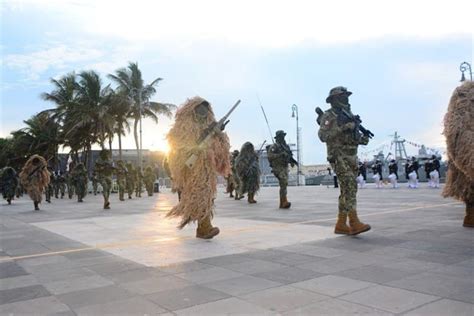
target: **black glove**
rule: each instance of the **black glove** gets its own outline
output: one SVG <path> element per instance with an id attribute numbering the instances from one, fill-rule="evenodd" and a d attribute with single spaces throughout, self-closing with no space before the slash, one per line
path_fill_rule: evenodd
<path id="1" fill-rule="evenodd" d="M 222 124 L 221 128 L 220 126 L 221 131 L 225 131 L 224 130 L 226 126 L 230 121 L 231 120 L 227 120 L 227 121 L 223 123 L 225 124 Z"/>

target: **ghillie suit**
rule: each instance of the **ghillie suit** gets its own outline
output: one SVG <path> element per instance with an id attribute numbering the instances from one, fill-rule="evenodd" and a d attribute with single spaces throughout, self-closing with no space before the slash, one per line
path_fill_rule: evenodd
<path id="1" fill-rule="evenodd" d="M 87 171 L 83 163 L 78 163 L 70 173 L 71 183 L 72 187 L 75 188 L 75 191 L 77 195 L 78 202 L 83 202 L 83 198 L 85 197 L 87 193 L 88 179 Z"/>
<path id="2" fill-rule="evenodd" d="M 16 191 L 18 184 L 18 180 L 17 175 L 15 171 L 12 167 L 7 166 L 2 169 L 0 169 L 0 190 L 4 199 L 7 200 L 7 201 L 10 206 L 12 200 L 14 199 Z"/>
<path id="3" fill-rule="evenodd" d="M 232 174 L 231 173 L 231 177 L 233 184 L 233 190 L 235 190 L 235 200 L 239 200 L 243 198 L 244 198 L 241 188 L 242 187 L 242 183 L 237 171 L 235 164 L 236 164 L 236 159 L 239 155 L 239 151 L 237 150 L 233 150 L 230 162 Z"/>
<path id="4" fill-rule="evenodd" d="M 443 192 L 443 197 L 453 197 L 466 203 L 466 214 L 464 218 L 463 226 L 468 227 L 474 227 L 474 122 L 474 82 L 470 81 L 466 81 L 454 91 L 449 103 L 448 110 L 444 119 L 444 133 L 447 143 L 447 151 L 449 163 L 445 186 Z"/>
<path id="5" fill-rule="evenodd" d="M 240 152 L 235 161 L 235 168 L 239 177 L 241 181 L 240 194 L 248 193 L 248 203 L 256 203 L 256 200 L 254 198 L 256 193 L 259 189 L 260 175 L 260 171 L 258 157 L 257 153 L 255 152 L 253 144 L 249 142 L 243 144 Z"/>
<path id="6" fill-rule="evenodd" d="M 279 193 L 280 197 L 280 201 L 279 208 L 286 209 L 290 208 L 291 204 L 287 198 L 287 189 L 288 183 L 289 169 L 288 164 L 291 164 L 292 168 L 296 162 L 292 156 L 292 153 L 284 138 L 286 134 L 283 130 L 276 131 L 275 142 L 274 144 L 267 146 L 267 150 L 268 158 L 272 172 L 278 180 L 279 182 L 280 189 Z"/>
<path id="7" fill-rule="evenodd" d="M 231 173 L 224 177 L 226 181 L 226 189 L 225 193 L 229 193 L 229 197 L 232 198 L 234 197 L 234 193 L 233 195 L 234 190 L 234 186 L 232 173 Z M 229 160 L 231 163 L 231 167 L 232 165 L 232 155 L 229 156 Z"/>
<path id="8" fill-rule="evenodd" d="M 327 159 L 333 169 L 337 174 L 340 185 L 340 193 L 338 207 L 339 212 L 337 222 L 335 226 L 335 234 L 356 235 L 367 231 L 371 229 L 370 225 L 362 223 L 359 219 L 357 213 L 357 184 L 356 179 L 358 170 L 357 159 L 357 155 L 358 145 L 368 145 L 371 132 L 366 129 L 367 133 L 362 133 L 356 124 L 357 118 L 351 111 L 349 102 L 349 97 L 352 93 L 344 87 L 336 87 L 331 89 L 326 102 L 331 104 L 331 108 L 320 115 L 316 121 L 321 125 L 318 134 L 321 141 L 326 143 L 327 147 Z M 349 226 L 346 224 L 349 217 Z"/>
<path id="9" fill-rule="evenodd" d="M 32 155 L 25 164 L 20 173 L 20 180 L 23 187 L 27 192 L 30 197 L 33 201 L 35 210 L 39 210 L 39 204 L 42 200 L 42 194 L 44 190 L 48 187 L 50 180 L 50 174 L 47 168 L 47 163 L 45 159 L 41 156 L 37 155 Z"/>
<path id="10" fill-rule="evenodd" d="M 181 193 L 181 201 L 166 216 L 182 218 L 179 228 L 183 228 L 187 223 L 198 221 L 198 226 L 195 237 L 209 239 L 219 234 L 219 229 L 211 224 L 214 208 L 214 201 L 217 189 L 217 174 L 226 175 L 231 171 L 228 156 L 230 147 L 227 135 L 223 132 L 214 133 L 206 146 L 199 146 L 198 141 L 205 131 L 211 124 L 216 122 L 211 106 L 207 101 L 200 97 L 194 97 L 186 101 L 176 112 L 174 124 L 167 136 L 168 142 L 171 148 L 168 161 L 172 179 L 173 189 Z M 196 155 L 197 159 L 191 169 L 185 164 L 192 154 Z"/>
<path id="11" fill-rule="evenodd" d="M 135 189 L 135 183 L 136 173 L 135 169 L 131 163 L 127 163 L 126 166 L 128 172 L 126 176 L 126 188 L 129 200 L 130 199 L 132 199 L 133 193 Z"/>
<path id="12" fill-rule="evenodd" d="M 154 186 L 155 180 L 156 182 L 156 177 L 155 173 L 151 167 L 149 166 L 145 169 L 144 180 L 146 189 L 148 196 L 153 196 Z"/>
<path id="13" fill-rule="evenodd" d="M 143 184 L 143 177 L 144 179 L 143 173 L 140 169 L 140 167 L 137 167 L 136 169 L 135 182 L 135 196 L 137 197 L 141 197 L 141 195 Z"/>
<path id="14" fill-rule="evenodd" d="M 119 193 L 119 200 L 121 201 L 125 201 L 124 197 L 126 188 L 126 180 L 128 171 L 126 167 L 124 162 L 122 160 L 118 160 L 117 162 L 117 166 L 115 170 L 115 173 L 117 178 L 117 182 Z"/>
<path id="15" fill-rule="evenodd" d="M 104 199 L 104 204 L 103 209 L 110 209 L 110 203 L 109 199 L 112 187 L 112 175 L 115 169 L 112 164 L 110 157 L 110 152 L 104 149 L 100 153 L 98 158 L 95 163 L 95 171 L 98 176 L 98 181 L 102 187 L 102 192 Z"/>

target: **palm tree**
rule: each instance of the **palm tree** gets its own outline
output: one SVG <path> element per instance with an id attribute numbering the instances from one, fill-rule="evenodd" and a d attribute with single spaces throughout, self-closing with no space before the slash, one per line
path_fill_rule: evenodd
<path id="1" fill-rule="evenodd" d="M 111 104 L 110 113 L 113 117 L 115 122 L 114 121 L 113 133 L 118 135 L 119 153 L 119 160 L 122 160 L 122 143 L 121 138 L 126 135 L 126 131 L 128 134 L 130 131 L 130 126 L 128 120 L 128 114 L 130 111 L 130 104 L 127 99 L 122 98 L 118 95 L 114 93 L 113 98 Z M 113 138 L 113 134 L 111 135 Z M 111 140 L 111 138 L 108 139 Z"/>
<path id="2" fill-rule="evenodd" d="M 143 80 L 142 75 L 137 63 L 130 62 L 127 68 L 123 68 L 116 70 L 114 75 L 110 74 L 108 77 L 118 85 L 116 91 L 122 98 L 122 99 L 132 103 L 128 112 L 128 116 L 133 119 L 133 123 L 134 137 L 137 150 L 137 154 L 139 157 L 139 149 L 138 124 L 140 120 L 140 117 L 150 118 L 158 124 L 158 115 L 164 115 L 171 118 L 172 111 L 177 107 L 173 104 L 154 102 L 148 100 L 156 93 L 156 86 L 163 78 L 157 78 L 149 84 L 145 84 Z"/>

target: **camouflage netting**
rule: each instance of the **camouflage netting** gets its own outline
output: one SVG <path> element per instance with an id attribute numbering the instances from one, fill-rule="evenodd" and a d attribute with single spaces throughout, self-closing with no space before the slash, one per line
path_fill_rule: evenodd
<path id="1" fill-rule="evenodd" d="M 449 165 L 446 182 L 443 192 L 444 197 L 451 196 L 472 205 L 474 202 L 474 82 L 469 81 L 456 88 L 452 95 L 444 121 L 444 135 L 446 136 Z"/>
<path id="2" fill-rule="evenodd" d="M 177 111 L 174 124 L 167 136 L 170 149 L 168 157 L 169 168 L 171 173 L 173 190 L 181 191 L 181 201 L 166 215 L 170 217 L 183 217 L 178 228 L 182 228 L 191 221 L 201 220 L 209 216 L 213 217 L 213 203 L 217 189 L 217 174 L 226 175 L 230 174 L 229 151 L 230 147 L 227 135 L 223 132 L 213 137 L 206 147 L 201 150 L 197 147 L 197 140 L 207 126 L 216 121 L 210 106 L 206 124 L 199 123 L 194 111 L 196 107 L 205 100 L 200 97 L 194 97 L 186 101 Z M 184 164 L 192 153 L 196 153 L 199 157 L 191 170 Z"/>
<path id="3" fill-rule="evenodd" d="M 47 168 L 47 163 L 45 159 L 41 156 L 37 155 L 33 155 L 28 159 L 19 175 L 21 183 L 29 195 L 32 200 L 37 202 L 41 202 L 43 190 L 49 185 L 50 179 L 50 174 Z M 36 170 L 37 172 L 31 173 Z"/>

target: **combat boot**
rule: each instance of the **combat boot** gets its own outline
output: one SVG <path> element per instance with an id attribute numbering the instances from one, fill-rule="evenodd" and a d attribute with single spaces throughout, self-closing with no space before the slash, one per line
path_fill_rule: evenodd
<path id="1" fill-rule="evenodd" d="M 349 235 L 356 235 L 370 230 L 371 226 L 367 224 L 362 223 L 358 218 L 356 210 L 352 210 L 348 213 L 350 230 Z"/>
<path id="2" fill-rule="evenodd" d="M 9 198 L 7 199 L 8 205 L 11 205 L 11 199 Z"/>
<path id="3" fill-rule="evenodd" d="M 234 197 L 233 193 L 231 190 L 229 197 L 232 198 Z"/>
<path id="4" fill-rule="evenodd" d="M 280 208 L 285 209 L 289 209 L 291 207 L 291 203 L 287 201 L 287 196 L 284 196 L 280 198 Z"/>
<path id="5" fill-rule="evenodd" d="M 196 237 L 198 238 L 207 239 L 211 239 L 215 236 L 219 234 L 220 231 L 218 227 L 213 227 L 210 220 L 209 216 L 204 219 L 200 221 L 198 221 L 198 227 L 196 231 Z"/>
<path id="6" fill-rule="evenodd" d="M 34 205 L 35 211 L 36 211 L 40 210 L 38 204 L 40 204 L 36 201 L 34 201 Z"/>
<path id="7" fill-rule="evenodd" d="M 338 219 L 336 224 L 334 233 L 337 234 L 342 234 L 349 235 L 350 233 L 350 229 L 348 225 L 346 224 L 347 220 L 347 213 L 345 212 L 339 212 L 338 215 Z"/>
<path id="8" fill-rule="evenodd" d="M 110 202 L 109 201 L 105 201 L 104 204 L 104 209 L 110 209 Z"/>
<path id="9" fill-rule="evenodd" d="M 258 202 L 254 199 L 254 197 L 255 193 L 248 193 L 248 203 L 253 204 Z"/>
<path id="10" fill-rule="evenodd" d="M 466 204 L 466 214 L 464 218 L 463 226 L 466 227 L 474 227 L 474 206 Z"/>

